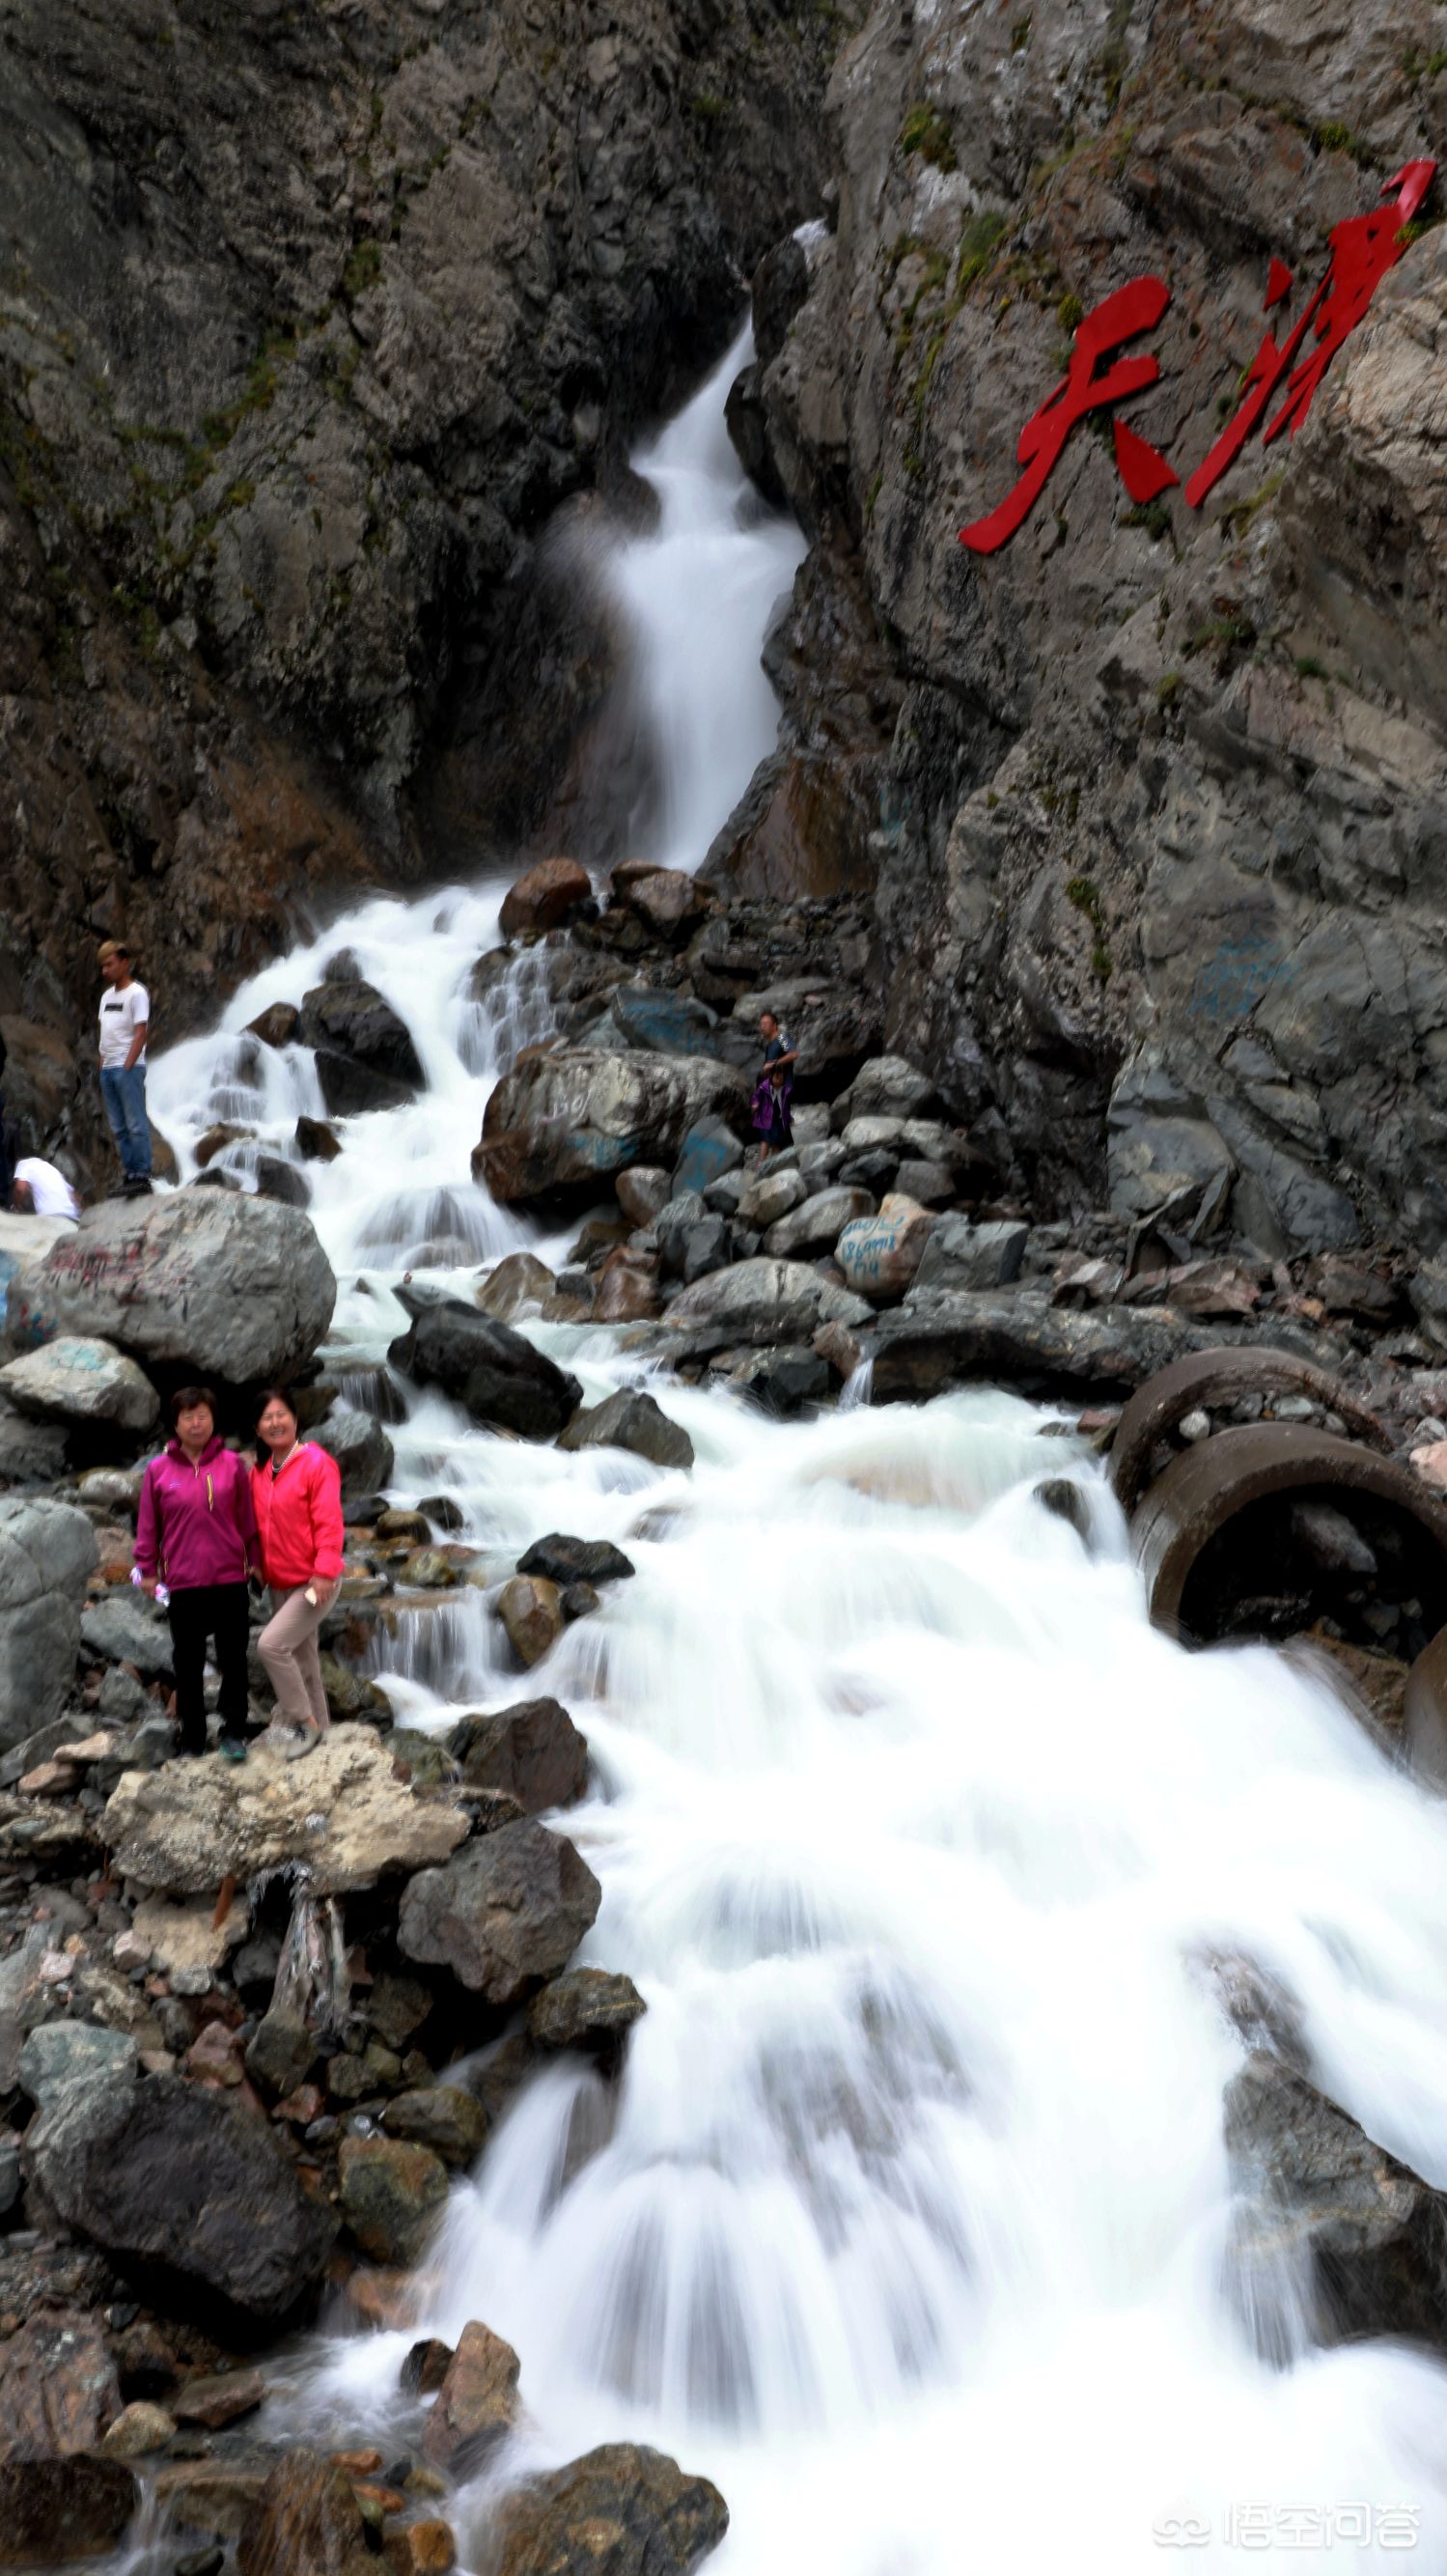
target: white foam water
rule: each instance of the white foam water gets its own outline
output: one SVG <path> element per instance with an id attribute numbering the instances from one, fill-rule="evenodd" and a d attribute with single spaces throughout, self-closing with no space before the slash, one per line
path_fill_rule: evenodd
<path id="1" fill-rule="evenodd" d="M 733 2513 L 717 2576 L 1144 2575 L 1176 2561 L 1230 2576 L 1251 2554 L 1296 2570 L 1447 2566 L 1447 2377 L 1437 2362 L 1386 2340 L 1315 2349 L 1287 2270 L 1253 2283 L 1285 2360 L 1259 2359 L 1235 2262 L 1221 2097 L 1244 2052 L 1205 1963 L 1244 1956 L 1293 1994 L 1318 2077 L 1383 2146 L 1447 2185 L 1447 1845 L 1441 1805 L 1406 1780 L 1318 1673 L 1263 1648 L 1188 1654 L 1150 1628 L 1120 1521 L 1093 1460 L 1056 1419 L 988 1390 L 876 1411 L 861 1376 L 847 1405 L 805 1426 L 773 1425 L 727 1394 L 653 1381 L 698 1452 L 693 1472 L 488 1438 L 437 1393 L 408 1391 L 395 1436 L 397 1496 L 450 1491 L 497 1581 L 545 1529 L 617 1539 L 638 1568 L 525 1679 L 508 1670 L 486 1591 L 403 1618 L 373 1657 L 400 1717 L 440 1731 L 462 1710 L 553 1691 L 589 1736 L 596 1787 L 562 1822 L 599 1874 L 604 1904 L 581 1957 L 633 1975 L 647 2003 L 615 2085 L 568 2057 L 530 2078 L 451 2201 L 420 2333 L 483 2318 L 522 2355 L 522 2429 L 450 2510 L 467 2570 L 482 2571 L 498 2486 L 611 2438 L 652 2441 L 720 2484 Z M 485 1085 L 539 999 L 519 983 L 494 1030 L 466 997 L 472 959 L 495 939 L 497 892 L 371 902 L 237 996 L 220 1031 L 157 1062 L 152 1104 L 184 1160 L 213 1116 L 242 1113 L 277 1144 L 315 1100 L 307 1057 L 245 1048 L 243 1025 L 267 1000 L 296 999 L 343 944 L 412 1028 L 430 1087 L 415 1107 L 343 1122 L 344 1154 L 314 1171 L 314 1216 L 343 1284 L 333 1356 L 350 1369 L 376 1363 L 403 1317 L 388 1283 L 438 1227 L 492 1256 L 528 1237 L 466 1177 Z M 420 2425 L 397 2380 L 411 2335 L 336 2330 L 284 2358 L 267 2430 L 408 2448 Z M 714 617 L 701 567 L 687 581 L 665 528 L 626 577 L 682 627 Z M 637 1373 L 616 1331 L 527 1326 L 596 1395 Z M 676 709 L 679 759 L 716 824 L 735 788 L 700 706 Z M 1038 1481 L 1066 1473 L 1082 1491 L 1086 1536 L 1041 1506 Z M 701 455 L 716 432 L 722 370 L 687 433 Z"/>

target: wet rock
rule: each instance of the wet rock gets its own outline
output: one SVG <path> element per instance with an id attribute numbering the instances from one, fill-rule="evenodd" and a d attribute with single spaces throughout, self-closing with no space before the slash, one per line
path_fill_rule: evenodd
<path id="1" fill-rule="evenodd" d="M 434 2395 L 442 2386 L 452 2359 L 453 2348 L 436 2337 L 417 2341 L 410 2349 L 403 2362 L 400 2375 L 400 2384 L 404 2393 L 415 2395 Z"/>
<path id="2" fill-rule="evenodd" d="M 384 2543 L 384 2555 L 392 2576 L 448 2576 L 456 2561 L 456 2542 L 451 2526 L 439 2518 L 426 2518 L 408 2523 L 400 2530 L 389 2534 Z"/>
<path id="3" fill-rule="evenodd" d="M 370 1414 L 340 1403 L 306 1436 L 335 1459 L 341 1471 L 343 1503 L 377 1492 L 391 1483 L 394 1469 L 393 1444 L 381 1424 Z"/>
<path id="4" fill-rule="evenodd" d="M 37 1347 L 63 1334 L 102 1338 L 148 1367 L 160 1365 L 217 1385 L 286 1381 L 315 1353 L 330 1322 L 336 1290 L 331 1270 L 309 1220 L 298 1211 L 252 1196 L 186 1191 L 156 1198 L 94 1206 L 42 1258 L 23 1264 L 9 1284 L 8 1329 L 18 1349 Z"/>
<path id="5" fill-rule="evenodd" d="M 455 1586 L 461 1579 L 459 1568 L 440 1550 L 431 1546 L 414 1550 L 404 1559 L 396 1574 L 400 1585 L 423 1589 L 446 1589 Z"/>
<path id="6" fill-rule="evenodd" d="M 266 2479 L 242 2529 L 237 2550 L 238 2576 L 372 2576 L 375 2564 L 366 2542 L 364 2519 L 350 2483 L 340 2468 L 300 2445 L 288 2452 Z"/>
<path id="7" fill-rule="evenodd" d="M 510 2496 L 499 2513 L 496 2576 L 688 2576 L 721 2541 L 728 2527 L 728 2510 L 720 2493 L 704 2478 L 687 2476 L 664 2453 L 623 2443 L 604 2446 Z"/>
<path id="8" fill-rule="evenodd" d="M 726 1118 L 715 1116 L 696 1120 L 683 1138 L 672 1174 L 670 1196 L 693 1190 L 701 1193 L 742 1164 L 745 1151 L 740 1138 Z"/>
<path id="9" fill-rule="evenodd" d="M 620 1390 L 597 1406 L 578 1412 L 559 1436 L 556 1445 L 562 1450 L 577 1451 L 592 1447 L 625 1448 L 661 1467 L 688 1468 L 694 1464 L 694 1447 L 687 1433 L 668 1418 L 651 1395 L 633 1390 Z"/>
<path id="10" fill-rule="evenodd" d="M 518 2410 L 519 2357 L 513 2349 L 484 2325 L 473 2320 L 464 2327 L 426 2426 L 422 2443 L 427 2458 L 460 2479 L 471 2474 L 486 2453 L 512 2429 Z"/>
<path id="11" fill-rule="evenodd" d="M 285 1003 L 275 1003 L 265 1009 L 247 1025 L 247 1031 L 272 1048 L 280 1049 L 296 1042 L 300 1015 L 298 1007 Z"/>
<path id="12" fill-rule="evenodd" d="M 919 1288 L 986 1290 L 1007 1286 L 1020 1276 L 1030 1229 L 1023 1223 L 1000 1221 L 977 1225 L 961 1215 L 939 1219 L 931 1229 L 915 1278 Z"/>
<path id="13" fill-rule="evenodd" d="M 94 2450 L 121 2408 L 120 2386 L 100 2322 L 83 2314 L 36 2315 L 0 2345 L 0 2462 L 53 2458 Z"/>
<path id="14" fill-rule="evenodd" d="M 426 1308 L 388 1352 L 390 1363 L 419 1384 L 436 1383 L 457 1399 L 476 1420 L 532 1438 L 549 1438 L 563 1428 L 578 1404 L 581 1392 L 577 1379 L 557 1367 L 512 1327 L 450 1298 Z"/>
<path id="15" fill-rule="evenodd" d="M 592 886 L 587 871 L 567 857 L 558 857 L 538 862 L 512 884 L 502 903 L 498 924 L 505 939 L 525 934 L 539 934 L 555 927 L 592 900 Z"/>
<path id="16" fill-rule="evenodd" d="M 294 1140 L 298 1151 L 304 1160 L 329 1162 L 335 1160 L 342 1150 L 342 1145 L 333 1128 L 324 1122 L 303 1114 L 298 1117 L 294 1133 Z"/>
<path id="17" fill-rule="evenodd" d="M 185 2382 L 171 2398 L 171 2410 L 179 2422 L 200 2425 L 213 2432 L 261 2408 L 267 2394 L 265 2376 L 258 2368 L 240 2368 Z"/>
<path id="18" fill-rule="evenodd" d="M 149 2482 L 157 2503 L 180 2531 L 202 2534 L 209 2541 L 240 2538 L 255 2514 L 266 2483 L 266 2472 L 248 2462 L 204 2458 L 159 2464 Z M 362 2576 L 362 2571 L 347 2568 L 347 2576 Z M 284 2576 L 294 2576 L 294 2569 L 288 2564 Z"/>
<path id="19" fill-rule="evenodd" d="M 732 1382 L 744 1386 L 760 1409 L 777 1419 L 793 1418 L 805 1405 L 821 1402 L 829 1395 L 833 1381 L 827 1360 L 807 1346 L 785 1344 L 776 1349 L 756 1352 L 731 1372 Z"/>
<path id="20" fill-rule="evenodd" d="M 661 1311 L 656 1261 L 626 1257 L 609 1260 L 598 1276 L 589 1320 L 601 1323 L 626 1323 L 654 1319 Z"/>
<path id="21" fill-rule="evenodd" d="M 807 1199 L 769 1227 L 764 1242 L 765 1255 L 776 1260 L 794 1260 L 812 1254 L 833 1251 L 845 1226 L 874 1214 L 875 1201 L 866 1189 L 835 1185 Z"/>
<path id="22" fill-rule="evenodd" d="M 532 1054 L 497 1085 L 485 1109 L 482 1140 L 473 1157 L 474 1175 L 505 1205 L 565 1197 L 597 1197 L 600 1186 L 631 1165 L 670 1162 L 698 1119 L 721 1112 L 742 1122 L 748 1105 L 744 1079 L 735 1069 L 706 1058 L 672 1059 L 645 1054 L 577 1049 Z"/>
<path id="23" fill-rule="evenodd" d="M 271 1201 L 297 1208 L 304 1208 L 309 1204 L 311 1196 L 310 1184 L 297 1165 L 278 1155 L 261 1154 L 258 1158 L 256 1168 L 256 1183 L 258 1194 Z"/>
<path id="24" fill-rule="evenodd" d="M 587 1741 L 557 1700 L 545 1697 L 521 1703 L 493 1715 L 462 1719 L 450 1740 L 466 1786 L 504 1791 L 515 1797 L 528 1815 L 573 1803 L 586 1794 L 588 1775 Z"/>
<path id="25" fill-rule="evenodd" d="M 407 2268 L 418 2260 L 432 2232 L 447 2193 L 447 2170 L 440 2157 L 426 2146 L 392 2138 L 349 2137 L 342 2140 L 339 2162 L 341 2206 L 348 2230 L 362 2249 L 381 2263 Z"/>
<path id="26" fill-rule="evenodd" d="M 1278 2268 L 1285 2261 L 1306 2277 L 1313 2303 L 1311 2328 L 1318 2342 L 1335 2343 L 1365 2334 L 1398 2334 L 1447 2349 L 1447 2199 L 1366 2136 L 1360 2125 L 1298 2073 L 1267 2052 L 1257 2051 L 1227 2088 L 1225 2110 L 1227 2146 L 1241 2203 L 1235 2248 L 1249 2307 L 1273 2353 L 1272 2318 L 1292 2289 Z"/>
<path id="27" fill-rule="evenodd" d="M 283 2006 L 273 2006 L 262 2018 L 244 2053 L 247 2074 L 263 2094 L 275 2098 L 293 2094 L 306 2080 L 317 2058 L 316 2038 L 303 2017 Z"/>
<path id="28" fill-rule="evenodd" d="M 476 1291 L 476 1303 L 482 1311 L 500 1322 L 511 1323 L 523 1315 L 535 1313 L 555 1287 L 554 1273 L 544 1263 L 529 1253 L 514 1253 L 505 1257 Z"/>
<path id="29" fill-rule="evenodd" d="M 0 1497 L 0 1753 L 20 1743 L 58 1714 L 71 1690 L 81 1632 L 84 1586 L 97 1560 L 96 1538 L 84 1512 L 47 1498 Z"/>
<path id="30" fill-rule="evenodd" d="M 160 1772 L 126 1774 L 104 1810 L 104 1832 L 118 1869 L 152 1887 L 193 1895 L 215 1890 L 226 1876 L 245 1886 L 260 1874 L 305 1857 L 321 1893 L 372 1886 L 385 1872 L 415 1869 L 443 1858 L 466 1835 L 467 1820 L 447 1803 L 417 1798 L 396 1778 L 390 1758 L 369 1730 L 348 1726 L 333 1729 L 303 1764 L 290 1764 L 259 1754 L 238 1770 L 216 1755 L 166 1765 Z"/>
<path id="31" fill-rule="evenodd" d="M 324 2206 L 305 2194 L 269 2123 L 238 2099 L 168 2075 L 98 2090 L 84 2081 L 66 2086 L 48 2103 L 25 2136 L 25 2161 L 32 2177 L 67 2225 L 110 2255 L 121 2267 L 164 2285 L 166 2295 L 181 2303 L 213 2302 L 212 2312 L 248 2326 L 277 2326 L 306 2299 L 323 2273 L 336 2225 Z"/>
<path id="32" fill-rule="evenodd" d="M 387 2105 L 381 2120 L 387 2135 L 428 2147 L 450 2165 L 469 2165 L 480 2151 L 487 2134 L 487 2119 L 474 2095 L 456 2086 L 440 2084 L 396 2095 Z"/>
<path id="33" fill-rule="evenodd" d="M 0 2464 L 0 2565 L 34 2569 L 101 2555 L 119 2543 L 138 2504 L 141 2490 L 131 2469 L 123 2461 L 82 2455 L 73 2458 L 22 2460 Z"/>
<path id="34" fill-rule="evenodd" d="M 329 1094 L 323 1056 L 344 1058 L 410 1093 L 424 1083 L 422 1067 L 406 1024 L 375 988 L 359 978 L 327 979 L 303 997 L 297 1040 L 318 1052 L 318 1071 L 329 1108 L 338 1106 Z"/>
<path id="35" fill-rule="evenodd" d="M 0 1368 L 0 1391 L 17 1410 L 31 1419 L 74 1425 L 105 1425 L 128 1431 L 145 1431 L 159 1416 L 159 1398 L 144 1372 L 113 1345 L 94 1338 L 62 1335 Z"/>
<path id="36" fill-rule="evenodd" d="M 620 1548 L 606 1540 L 586 1540 L 556 1532 L 534 1541 L 518 1561 L 519 1574 L 542 1576 L 559 1586 L 578 1581 L 595 1584 L 632 1577 L 636 1571 L 632 1562 Z"/>
<path id="37" fill-rule="evenodd" d="M 528 2007 L 528 2033 L 537 2045 L 548 2049 L 575 2048 L 606 2058 L 615 2056 L 628 2032 L 647 2008 L 629 1976 L 583 1966 L 555 1978 L 533 1997 Z"/>
<path id="38" fill-rule="evenodd" d="M 500 2006 L 516 2003 L 565 1965 L 596 1916 L 601 1898 L 598 1882 L 572 1843 L 528 1819 L 465 1846 L 444 1867 L 420 1871 L 408 1884 L 398 1913 L 398 1942 L 403 1955 L 422 1964 L 448 1967 L 462 1985 Z"/>
<path id="39" fill-rule="evenodd" d="M 916 1292 L 905 1305 L 880 1317 L 871 1331 L 860 1336 L 862 1349 L 874 1362 L 873 1401 L 909 1400 L 974 1380 L 1002 1381 L 1034 1391 L 1067 1388 L 1099 1390 L 1131 1389 L 1172 1360 L 1211 1345 L 1210 1332 L 1161 1312 L 1115 1306 L 1079 1313 L 1051 1306 L 1044 1295 L 1028 1289 L 992 1292 Z"/>
<path id="40" fill-rule="evenodd" d="M 516 1575 L 502 1586 L 494 1607 L 520 1665 L 526 1670 L 542 1660 L 555 1644 L 564 1624 L 557 1585 L 546 1579 Z"/>

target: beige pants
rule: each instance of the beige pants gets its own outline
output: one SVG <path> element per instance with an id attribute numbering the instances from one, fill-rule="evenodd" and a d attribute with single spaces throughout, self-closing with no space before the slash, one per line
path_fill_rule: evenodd
<path id="1" fill-rule="evenodd" d="M 305 1725 L 310 1719 L 323 1731 L 329 1726 L 328 1710 L 321 1679 L 317 1632 L 329 1604 L 333 1586 L 317 1586 L 321 1597 L 314 1606 L 305 1599 L 306 1586 L 289 1589 L 270 1588 L 274 1614 L 259 1636 L 257 1647 L 275 1692 L 275 1716 L 290 1725 Z"/>

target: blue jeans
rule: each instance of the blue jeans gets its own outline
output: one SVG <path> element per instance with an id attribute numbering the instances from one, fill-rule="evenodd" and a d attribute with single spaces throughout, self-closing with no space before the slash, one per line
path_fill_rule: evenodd
<path id="1" fill-rule="evenodd" d="M 120 1156 L 125 1179 L 149 1179 L 151 1172 L 151 1149 L 145 1102 L 145 1068 L 139 1065 L 132 1067 L 105 1067 L 100 1070 L 100 1085 L 104 1107 Z"/>

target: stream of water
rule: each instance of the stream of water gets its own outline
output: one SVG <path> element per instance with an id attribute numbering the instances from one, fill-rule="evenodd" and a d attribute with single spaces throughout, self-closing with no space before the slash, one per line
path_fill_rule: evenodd
<path id="1" fill-rule="evenodd" d="M 1188 1655 L 1150 1629 L 1120 1522 L 1093 1461 L 1060 1421 L 991 1390 L 780 1428 L 726 1394 L 656 1385 L 697 1448 L 693 1472 L 488 1438 L 438 1394 L 404 1390 L 395 1493 L 449 1492 L 500 1565 L 549 1528 L 619 1540 L 638 1567 L 521 1682 L 480 1592 L 407 1624 L 381 1669 L 405 1722 L 442 1731 L 459 1712 L 552 1691 L 588 1733 L 597 1785 L 565 1820 L 605 1890 L 583 1958 L 630 1972 L 648 2002 L 616 2088 L 570 2058 L 531 2079 L 450 2203 L 425 2329 L 450 2337 L 477 2315 L 520 2351 L 523 2428 L 455 2513 L 466 2567 L 478 2568 L 496 2483 L 618 2437 L 654 2442 L 722 2486 L 734 2518 L 716 2576 L 1124 2576 L 1173 2563 L 1230 2572 L 1252 2552 L 1292 2568 L 1447 2567 L 1447 2373 L 1387 2341 L 1319 2351 L 1294 2330 L 1290 2280 L 1275 2285 L 1287 2365 L 1260 2360 L 1234 2290 L 1221 2094 L 1244 2053 L 1202 1963 L 1246 1955 L 1295 1994 L 1320 2080 L 1391 2150 L 1447 2186 L 1447 1841 L 1440 1806 L 1403 1779 L 1321 1681 L 1265 1648 Z M 296 1000 L 342 945 L 409 1023 L 429 1086 L 414 1106 L 345 1121 L 339 1160 L 311 1167 L 312 1213 L 340 1279 L 334 1363 L 375 1363 L 404 1320 L 390 1285 L 407 1266 L 452 1279 L 533 1237 L 468 1178 L 488 1080 L 547 1020 L 537 972 L 521 967 L 489 1006 L 467 998 L 472 964 L 495 940 L 499 888 L 367 904 L 237 994 L 220 1029 L 155 1064 L 152 1107 L 183 1158 L 218 1116 L 287 1154 L 297 1112 L 319 1113 L 309 1056 L 249 1042 L 244 1025 L 269 1000 Z M 758 646 L 802 543 L 747 503 L 720 424 L 735 354 L 640 462 L 664 499 L 661 527 L 617 556 L 665 780 L 659 850 L 694 865 L 774 733 Z M 289 2356 L 272 2426 L 406 2449 L 418 2426 L 397 2384 L 412 2333 L 334 2334 Z M 527 1327 L 596 1396 L 631 1373 L 613 1330 Z M 1066 1472 L 1083 1488 L 1089 1539 L 1040 1505 L 1035 1484 Z"/>

